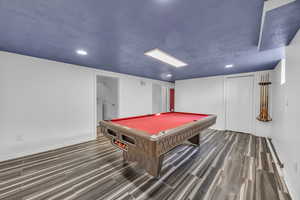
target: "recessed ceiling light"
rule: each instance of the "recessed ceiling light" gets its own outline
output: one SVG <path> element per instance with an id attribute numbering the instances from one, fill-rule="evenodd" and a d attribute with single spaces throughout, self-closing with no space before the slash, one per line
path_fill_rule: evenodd
<path id="1" fill-rule="evenodd" d="M 231 68 L 235 66 L 233 64 L 229 64 L 224 67 L 226 68 Z"/>
<path id="2" fill-rule="evenodd" d="M 82 55 L 87 55 L 87 52 L 84 50 L 80 49 L 76 51 L 77 54 Z"/>
<path id="3" fill-rule="evenodd" d="M 146 55 L 156 59 L 173 66 L 176 67 L 180 67 L 187 66 L 187 64 L 180 60 L 166 53 L 159 49 L 155 49 L 148 51 L 143 54 Z"/>
<path id="4" fill-rule="evenodd" d="M 172 74 L 166 74 L 167 79 L 168 78 L 172 77 Z"/>

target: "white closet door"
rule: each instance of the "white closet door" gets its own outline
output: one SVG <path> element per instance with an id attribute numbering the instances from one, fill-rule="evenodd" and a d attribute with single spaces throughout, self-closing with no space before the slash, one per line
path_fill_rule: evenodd
<path id="1" fill-rule="evenodd" d="M 226 86 L 226 129 L 229 130 L 241 132 L 250 133 L 253 131 L 253 76 L 245 76 L 241 77 L 230 77 L 226 78 L 226 83 L 225 88 Z"/>
<path id="2" fill-rule="evenodd" d="M 152 87 L 152 112 L 154 113 L 158 113 L 162 112 L 162 88 L 161 86 L 157 84 L 153 84 Z"/>
<path id="3" fill-rule="evenodd" d="M 162 112 L 167 112 L 167 94 L 168 90 L 167 87 L 162 86 L 161 89 L 162 87 Z"/>

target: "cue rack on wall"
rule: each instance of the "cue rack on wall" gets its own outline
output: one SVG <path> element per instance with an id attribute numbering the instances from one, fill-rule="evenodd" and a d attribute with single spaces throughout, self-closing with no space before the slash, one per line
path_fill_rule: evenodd
<path id="1" fill-rule="evenodd" d="M 269 88 L 272 83 L 270 82 L 269 77 L 269 73 L 265 74 L 262 74 L 260 80 L 259 84 L 260 88 L 260 112 L 257 118 L 259 121 L 266 122 L 272 121 L 272 120 L 269 114 Z"/>

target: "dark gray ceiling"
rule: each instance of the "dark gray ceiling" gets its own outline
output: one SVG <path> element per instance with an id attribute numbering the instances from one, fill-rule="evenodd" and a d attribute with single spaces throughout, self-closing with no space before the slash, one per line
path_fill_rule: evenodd
<path id="1" fill-rule="evenodd" d="M 262 45 L 258 51 L 259 32 L 263 5 L 263 0 L 131 0 L 15 0 L 0 0 L 0 50 L 18 53 L 26 55 L 112 71 L 157 79 L 171 81 L 190 78 L 261 70 L 273 68 L 282 57 L 283 53 L 281 47 L 289 42 L 299 27 L 299 1 L 286 6 L 267 13 L 266 24 L 264 28 Z M 144 52 L 154 48 L 159 48 L 189 64 L 187 67 L 177 69 L 145 56 Z M 83 49 L 88 52 L 88 56 L 79 56 L 74 52 L 78 49 Z M 235 68 L 225 69 L 225 64 L 234 64 Z M 174 76 L 170 80 L 165 77 L 169 72 Z"/>

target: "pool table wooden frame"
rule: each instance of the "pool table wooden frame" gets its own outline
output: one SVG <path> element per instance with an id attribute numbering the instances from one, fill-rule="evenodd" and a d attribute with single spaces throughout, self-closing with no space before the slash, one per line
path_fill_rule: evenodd
<path id="1" fill-rule="evenodd" d="M 101 121 L 100 124 L 101 133 L 112 141 L 114 140 L 121 141 L 127 146 L 126 150 L 122 149 L 123 151 L 123 157 L 124 161 L 129 162 L 135 162 L 135 161 L 151 175 L 157 177 L 159 176 L 162 165 L 164 154 L 187 140 L 192 143 L 196 145 L 200 145 L 200 132 L 206 129 L 215 124 L 217 116 L 208 114 L 208 116 L 204 118 L 197 120 L 191 122 L 177 127 L 169 130 L 159 132 L 158 134 L 152 135 L 140 130 L 129 128 L 110 121 Z M 112 142 L 113 145 L 119 147 Z"/>

